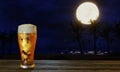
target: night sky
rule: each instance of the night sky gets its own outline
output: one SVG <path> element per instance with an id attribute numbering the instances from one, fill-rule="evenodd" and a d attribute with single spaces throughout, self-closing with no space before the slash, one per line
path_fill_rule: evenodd
<path id="1" fill-rule="evenodd" d="M 38 34 L 37 38 L 36 53 L 43 54 L 59 54 L 63 52 L 65 52 L 78 51 L 79 49 L 79 48 L 72 32 L 72 29 L 70 25 L 71 23 L 76 21 L 75 14 L 76 9 L 78 5 L 85 1 L 91 1 L 97 4 L 99 8 L 100 12 L 100 16 L 98 20 L 99 22 L 103 22 L 107 24 L 108 26 L 113 27 L 118 23 L 120 24 L 120 1 L 118 0 L 0 0 L 0 32 L 2 36 L 4 34 L 6 38 L 2 39 L 0 39 L 0 44 L 1 48 L 0 52 L 2 52 L 2 48 L 5 48 L 5 52 L 8 53 L 7 49 L 8 50 L 12 50 L 13 52 L 11 53 L 18 53 L 19 51 L 19 49 L 17 41 L 17 31 L 18 25 L 26 23 L 31 23 L 36 25 L 37 27 L 37 34 Z M 109 36 L 113 39 L 110 45 L 112 53 L 113 52 L 120 52 L 120 39 L 116 36 L 114 36 L 114 32 L 113 31 L 113 35 Z M 105 38 L 99 38 L 97 44 L 97 46 L 98 50 L 107 51 L 106 46 L 106 41 L 103 39 Z M 89 45 L 86 41 L 85 43 L 84 50 L 85 52 L 89 50 L 91 51 L 92 51 L 93 43 L 91 43 L 91 45 L 90 50 L 88 46 Z M 5 40 L 9 40 L 8 42 Z M 86 37 L 84 40 L 87 39 Z M 4 47 L 3 45 L 4 42 Z"/>

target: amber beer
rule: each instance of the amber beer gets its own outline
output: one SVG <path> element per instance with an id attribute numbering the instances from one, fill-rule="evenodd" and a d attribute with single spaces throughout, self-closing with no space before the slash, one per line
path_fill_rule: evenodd
<path id="1" fill-rule="evenodd" d="M 20 51 L 21 58 L 21 62 L 20 67 L 25 69 L 28 68 L 34 68 L 35 64 L 34 63 L 34 52 L 36 44 L 36 36 L 37 38 L 36 26 L 31 24 L 21 24 L 23 25 L 19 25 L 18 28 L 18 40 Z"/>

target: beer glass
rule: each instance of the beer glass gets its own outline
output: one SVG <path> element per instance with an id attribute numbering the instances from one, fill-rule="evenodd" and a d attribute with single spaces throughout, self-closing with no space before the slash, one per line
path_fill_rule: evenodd
<path id="1" fill-rule="evenodd" d="M 34 60 L 34 54 L 36 43 L 37 33 L 36 26 L 32 24 L 21 24 L 23 25 L 19 25 L 18 28 L 18 40 L 20 52 L 21 57 L 21 61 L 20 68 L 27 69 L 27 68 L 30 69 L 35 67 Z"/>

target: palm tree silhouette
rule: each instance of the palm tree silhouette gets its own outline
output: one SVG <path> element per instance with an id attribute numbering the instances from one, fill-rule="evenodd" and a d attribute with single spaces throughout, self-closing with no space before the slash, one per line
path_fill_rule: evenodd
<path id="1" fill-rule="evenodd" d="M 97 53 L 97 49 L 96 45 L 97 35 L 96 36 L 98 26 L 97 22 L 93 21 L 91 21 L 90 31 L 91 35 L 92 33 L 94 37 L 94 49 L 93 47 L 94 51 L 95 56 Z"/>
<path id="2" fill-rule="evenodd" d="M 5 54 L 6 46 L 6 36 L 5 32 L 1 32 L 0 39 L 2 43 L 1 45 L 2 53 L 3 54 Z"/>
<path id="3" fill-rule="evenodd" d="M 102 26 L 103 30 L 101 34 L 102 37 L 104 37 L 107 43 L 108 54 L 112 53 L 111 52 L 110 45 L 110 36 L 111 28 L 106 25 L 103 23 L 105 25 L 102 25 L 103 27 Z"/>
<path id="4" fill-rule="evenodd" d="M 120 38 L 120 22 L 119 22 L 115 25 L 114 29 L 114 32 L 117 37 Z"/>
<path id="5" fill-rule="evenodd" d="M 120 40 L 120 21 L 115 25 L 114 30 L 114 34 L 116 38 L 116 39 Z M 117 54 L 119 54 L 118 52 Z"/>
<path id="6" fill-rule="evenodd" d="M 74 32 L 75 39 L 77 42 L 80 49 L 81 55 L 83 54 L 83 50 L 82 45 L 80 39 L 81 41 L 82 28 L 82 24 L 76 23 L 78 22 L 74 23 L 72 21 L 71 24 L 70 24 L 72 28 L 73 34 Z"/>

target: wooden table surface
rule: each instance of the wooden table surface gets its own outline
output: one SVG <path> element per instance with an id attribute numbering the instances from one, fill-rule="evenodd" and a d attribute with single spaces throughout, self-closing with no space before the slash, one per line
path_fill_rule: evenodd
<path id="1" fill-rule="evenodd" d="M 100 60 L 35 60 L 35 65 L 36 65 L 34 69 L 32 70 L 24 70 L 19 68 L 20 60 L 0 60 L 0 72 L 120 72 L 120 61 Z"/>

